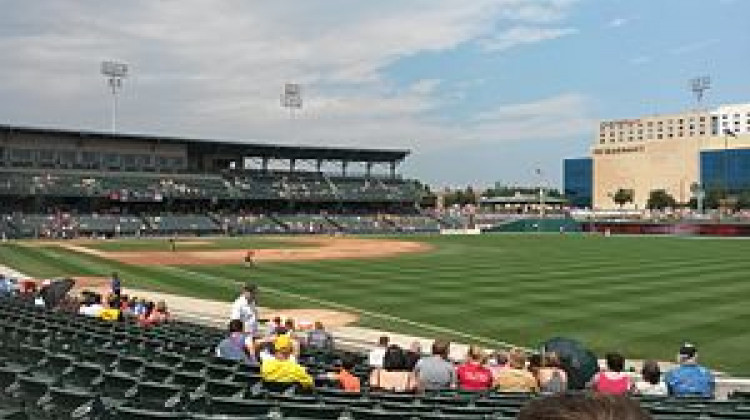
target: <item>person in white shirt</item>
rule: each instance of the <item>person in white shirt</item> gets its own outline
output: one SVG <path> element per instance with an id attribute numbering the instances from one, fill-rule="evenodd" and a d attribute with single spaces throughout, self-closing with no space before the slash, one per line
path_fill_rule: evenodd
<path id="1" fill-rule="evenodd" d="M 633 393 L 637 395 L 660 396 L 668 396 L 668 389 L 666 383 L 661 378 L 661 372 L 658 363 L 652 360 L 649 360 L 644 362 L 641 372 L 641 379 L 637 381 L 633 384 Z"/>
<path id="2" fill-rule="evenodd" d="M 370 367 L 379 368 L 383 368 L 383 362 L 386 351 L 389 344 L 389 338 L 386 336 L 381 336 L 379 339 L 378 347 L 374 348 L 369 352 L 368 357 L 368 363 Z"/>
<path id="3" fill-rule="evenodd" d="M 230 321 L 237 319 L 243 322 L 245 332 L 256 335 L 257 331 L 258 316 L 255 298 L 257 287 L 253 285 L 245 285 L 242 289 L 241 295 L 234 301 L 231 307 Z"/>

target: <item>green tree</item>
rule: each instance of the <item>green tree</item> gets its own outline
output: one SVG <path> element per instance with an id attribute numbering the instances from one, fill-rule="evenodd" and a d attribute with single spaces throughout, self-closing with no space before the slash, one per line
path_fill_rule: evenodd
<path id="1" fill-rule="evenodd" d="M 655 209 L 662 210 L 666 208 L 674 208 L 676 205 L 676 201 L 674 197 L 662 189 L 658 189 L 650 192 L 649 197 L 647 201 L 647 207 L 650 209 Z"/>
<path id="2" fill-rule="evenodd" d="M 634 191 L 631 189 L 627 189 L 621 188 L 616 191 L 612 197 L 613 202 L 622 207 L 627 203 L 632 203 L 634 199 Z"/>

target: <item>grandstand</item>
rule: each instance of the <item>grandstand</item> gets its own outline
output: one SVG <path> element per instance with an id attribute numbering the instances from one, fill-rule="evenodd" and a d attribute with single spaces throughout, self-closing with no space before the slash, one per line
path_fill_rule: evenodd
<path id="1" fill-rule="evenodd" d="M 396 168 L 408 155 L 409 151 L 290 146 L 249 143 L 18 127 L 0 125 L 0 214 L 4 214 L 0 233 L 6 237 L 54 237 L 134 235 L 292 233 L 333 233 L 338 232 L 371 233 L 437 231 L 441 225 L 436 219 L 420 214 L 417 208 L 424 190 L 418 181 L 401 178 Z"/>

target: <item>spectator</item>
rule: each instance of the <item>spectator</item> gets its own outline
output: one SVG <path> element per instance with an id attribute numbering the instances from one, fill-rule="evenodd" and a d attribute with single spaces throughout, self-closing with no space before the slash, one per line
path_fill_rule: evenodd
<path id="1" fill-rule="evenodd" d="M 715 379 L 713 373 L 708 369 L 702 366 L 698 365 L 697 360 L 698 355 L 696 346 L 686 342 L 679 350 L 678 361 L 681 365 L 667 373 L 665 380 L 670 395 L 677 396 L 690 396 L 713 397 L 715 388 Z"/>
<path id="2" fill-rule="evenodd" d="M 534 398 L 522 408 L 517 417 L 518 420 L 652 420 L 650 414 L 642 408 L 638 402 L 627 397 L 596 394 L 560 394 L 541 398 Z"/>
<path id="3" fill-rule="evenodd" d="M 12 286 L 9 280 L 1 273 L 0 274 L 0 298 L 5 297 L 9 297 L 11 296 L 13 291 Z"/>
<path id="4" fill-rule="evenodd" d="M 312 330 L 308 332 L 306 342 L 307 346 L 312 349 L 327 351 L 332 351 L 334 346 L 332 335 L 324 329 L 322 322 L 316 321 Z"/>
<path id="5" fill-rule="evenodd" d="M 274 357 L 262 361 L 261 366 L 261 374 L 263 381 L 267 382 L 286 383 L 296 383 L 306 388 L 311 388 L 313 385 L 313 378 L 307 373 L 306 369 L 293 360 L 290 360 L 293 350 L 293 344 L 291 338 L 286 335 L 281 335 L 275 339 L 273 344 L 274 350 Z"/>
<path id="6" fill-rule="evenodd" d="M 604 394 L 617 395 L 627 394 L 632 387 L 630 375 L 624 372 L 625 359 L 620 353 L 612 352 L 605 355 L 606 364 L 607 370 L 597 373 L 592 379 L 592 387 L 594 391 Z"/>
<path id="7" fill-rule="evenodd" d="M 661 372 L 658 363 L 652 360 L 644 361 L 641 371 L 641 379 L 635 382 L 633 386 L 633 392 L 638 395 L 661 396 L 666 396 L 668 393 L 667 385 L 661 379 Z"/>
<path id="8" fill-rule="evenodd" d="M 244 285 L 240 295 L 232 304 L 231 309 L 230 320 L 234 319 L 238 319 L 243 322 L 245 332 L 255 335 L 257 328 L 258 317 L 256 303 L 255 299 L 257 287 L 253 285 Z"/>
<path id="9" fill-rule="evenodd" d="M 370 374 L 370 388 L 380 390 L 384 390 L 394 392 L 412 392 L 416 389 L 417 382 L 413 372 L 407 369 L 405 356 L 403 350 L 396 345 L 391 345 L 386 349 L 383 361 L 383 367 L 372 370 Z"/>
<path id="10" fill-rule="evenodd" d="M 413 371 L 422 355 L 422 348 L 420 342 L 415 340 L 411 344 L 409 350 L 405 352 L 406 366 L 408 370 Z"/>
<path id="11" fill-rule="evenodd" d="M 147 314 L 146 316 L 139 318 L 139 323 L 143 326 L 151 326 L 160 324 L 169 321 L 169 313 L 165 301 L 159 301 Z"/>
<path id="12" fill-rule="evenodd" d="M 457 380 L 456 371 L 454 366 L 448 359 L 450 347 L 450 342 L 442 340 L 435 340 L 432 346 L 432 355 L 419 360 L 414 371 L 416 375 L 418 386 L 420 390 L 437 390 L 455 388 Z"/>
<path id="13" fill-rule="evenodd" d="M 116 296 L 120 296 L 121 292 L 121 281 L 117 272 L 113 272 L 111 278 L 110 284 L 111 288 L 111 293 Z"/>
<path id="14" fill-rule="evenodd" d="M 538 373 L 543 364 L 543 360 L 541 354 L 537 353 L 533 353 L 535 354 L 530 355 L 528 359 L 527 368 L 537 380 L 538 383 Z"/>
<path id="15" fill-rule="evenodd" d="M 119 308 L 119 300 L 117 295 L 112 295 L 108 297 L 107 306 L 103 307 L 99 314 L 100 318 L 105 321 L 117 321 L 121 320 L 121 312 Z"/>
<path id="16" fill-rule="evenodd" d="M 479 391 L 491 389 L 493 380 L 492 373 L 488 368 L 484 366 L 485 357 L 481 349 L 473 345 L 469 347 L 466 362 L 457 368 L 457 375 L 459 387 L 464 390 L 473 391 Z"/>
<path id="17" fill-rule="evenodd" d="M 494 379 L 494 385 L 500 392 L 538 392 L 538 383 L 536 379 L 530 371 L 526 369 L 526 356 L 521 349 L 515 348 L 508 353 L 508 367 L 499 371 L 498 375 Z"/>
<path id="18" fill-rule="evenodd" d="M 223 339 L 216 347 L 216 356 L 225 359 L 243 362 L 246 364 L 251 364 L 256 362 L 254 351 L 253 337 L 243 332 L 244 326 L 240 320 L 231 320 L 228 326 L 229 336 Z"/>
<path id="19" fill-rule="evenodd" d="M 145 299 L 140 299 L 136 301 L 138 302 L 134 305 L 133 311 L 134 315 L 138 317 L 146 315 L 147 309 L 148 308 L 147 303 Z"/>
<path id="20" fill-rule="evenodd" d="M 283 327 L 283 326 L 281 318 L 282 317 L 276 316 L 266 325 L 266 336 L 269 337 L 278 335 L 278 330 Z"/>
<path id="21" fill-rule="evenodd" d="M 378 342 L 378 346 L 370 351 L 368 355 L 368 363 L 370 367 L 377 368 L 383 368 L 383 361 L 386 349 L 389 343 L 389 338 L 386 336 L 381 336 Z"/>
<path id="22" fill-rule="evenodd" d="M 99 295 L 87 295 L 86 299 L 79 309 L 79 313 L 86 316 L 93 317 L 99 317 L 100 313 L 104 308 L 102 304 L 102 297 Z"/>
<path id="23" fill-rule="evenodd" d="M 352 373 L 356 365 L 356 360 L 352 355 L 347 354 L 342 357 L 341 365 L 337 377 L 341 389 L 348 392 L 360 392 L 361 386 L 360 379 Z"/>
<path id="24" fill-rule="evenodd" d="M 496 351 L 489 360 L 488 367 L 493 373 L 493 378 L 497 377 L 500 371 L 509 367 L 508 360 L 508 353 L 504 351 Z"/>
<path id="25" fill-rule="evenodd" d="M 544 354 L 542 367 L 538 371 L 537 377 L 541 392 L 552 393 L 559 393 L 567 391 L 567 374 L 562 368 L 560 359 L 556 352 L 549 352 Z"/>

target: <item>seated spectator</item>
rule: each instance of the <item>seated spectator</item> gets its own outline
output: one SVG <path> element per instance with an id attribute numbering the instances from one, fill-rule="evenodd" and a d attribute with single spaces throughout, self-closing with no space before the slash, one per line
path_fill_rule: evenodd
<path id="1" fill-rule="evenodd" d="M 225 359 L 243 362 L 246 364 L 252 364 L 257 361 L 255 355 L 253 337 L 244 333 L 244 326 L 242 321 L 236 319 L 230 321 L 228 326 L 229 336 L 223 339 L 216 347 L 216 356 Z"/>
<path id="2" fill-rule="evenodd" d="M 169 313 L 167 309 L 166 303 L 164 301 L 160 301 L 149 311 L 147 311 L 147 314 L 139 317 L 139 323 L 143 326 L 151 326 L 156 325 L 167 322 L 169 319 Z"/>
<path id="3" fill-rule="evenodd" d="M 597 394 L 559 394 L 542 398 L 534 398 L 522 408 L 517 416 L 517 420 L 652 420 L 651 415 L 636 401 L 624 396 L 617 396 Z"/>
<path id="4" fill-rule="evenodd" d="M 279 316 L 275 316 L 266 326 L 266 331 L 265 335 L 271 337 L 269 336 L 274 336 L 278 335 L 278 329 L 282 328 L 283 326 L 281 319 Z"/>
<path id="5" fill-rule="evenodd" d="M 405 352 L 406 366 L 408 370 L 413 371 L 417 363 L 422 356 L 422 348 L 420 342 L 415 340 L 411 344 L 409 350 Z"/>
<path id="6" fill-rule="evenodd" d="M 450 342 L 442 340 L 435 340 L 432 346 L 432 355 L 420 359 L 416 366 L 414 371 L 417 378 L 418 388 L 421 390 L 438 390 L 455 388 L 457 381 L 456 371 L 454 365 L 448 359 L 450 347 Z"/>
<path id="7" fill-rule="evenodd" d="M 386 349 L 389 343 L 389 338 L 386 336 L 381 336 L 378 342 L 378 346 L 369 351 L 368 358 L 368 362 L 369 366 L 375 368 L 379 368 L 383 367 L 383 361 Z"/>
<path id="8" fill-rule="evenodd" d="M 349 392 L 360 392 L 361 388 L 360 378 L 352 373 L 356 365 L 356 360 L 351 354 L 346 354 L 342 359 L 340 367 L 336 377 L 342 390 Z"/>
<path id="9" fill-rule="evenodd" d="M 641 371 L 641 379 L 635 382 L 633 386 L 633 392 L 638 395 L 659 396 L 666 396 L 668 393 L 667 385 L 661 379 L 661 372 L 658 363 L 652 360 L 644 361 Z"/>
<path id="10" fill-rule="evenodd" d="M 498 375 L 500 371 L 509 367 L 508 360 L 508 353 L 504 351 L 497 351 L 489 358 L 488 368 L 492 371 L 494 379 Z"/>
<path id="11" fill-rule="evenodd" d="M 606 364 L 607 370 L 597 373 L 592 379 L 591 386 L 594 391 L 604 394 L 617 395 L 627 394 L 632 387 L 630 375 L 623 371 L 624 369 L 625 359 L 621 354 L 613 352 L 605 355 Z"/>
<path id="12" fill-rule="evenodd" d="M 117 321 L 121 319 L 121 312 L 119 308 L 119 298 L 115 295 L 111 295 L 108 300 L 107 305 L 100 310 L 99 316 L 102 320 L 109 321 Z"/>
<path id="13" fill-rule="evenodd" d="M 372 389 L 389 391 L 394 392 L 412 392 L 415 390 L 417 383 L 414 373 L 407 369 L 404 354 L 402 349 L 396 345 L 391 345 L 386 349 L 383 361 L 383 367 L 374 369 L 370 372 L 370 388 Z"/>
<path id="14" fill-rule="evenodd" d="M 542 367 L 538 371 L 537 377 L 541 392 L 550 393 L 559 393 L 567 391 L 567 374 L 562 368 L 560 359 L 556 352 L 549 352 L 544 354 Z"/>
<path id="15" fill-rule="evenodd" d="M 536 379 L 530 371 L 526 369 L 526 356 L 521 349 L 516 348 L 511 350 L 508 356 L 509 362 L 508 367 L 499 371 L 497 375 L 494 379 L 494 387 L 501 392 L 525 392 L 529 393 L 538 391 L 538 383 Z"/>
<path id="16" fill-rule="evenodd" d="M 84 298 L 85 299 L 79 310 L 79 314 L 91 317 L 99 317 L 100 313 L 104 308 L 102 304 L 102 297 L 99 295 L 89 295 Z"/>
<path id="17" fill-rule="evenodd" d="M 134 315 L 138 317 L 145 316 L 147 315 L 148 309 L 148 304 L 145 299 L 141 299 L 137 301 L 137 302 L 134 306 L 133 311 Z"/>
<path id="18" fill-rule="evenodd" d="M 261 364 L 261 374 L 263 381 L 267 382 L 288 383 L 296 383 L 306 388 L 311 388 L 313 385 L 313 379 L 307 372 L 305 368 L 294 361 L 289 359 L 293 352 L 293 344 L 291 338 L 286 335 L 280 335 L 275 339 L 273 344 L 274 352 L 274 357 L 263 360 Z"/>
<path id="19" fill-rule="evenodd" d="M 457 375 L 459 388 L 468 391 L 478 391 L 487 390 L 491 388 L 493 380 L 492 373 L 488 368 L 484 366 L 485 361 L 485 357 L 481 349 L 473 345 L 468 349 L 467 359 L 464 364 L 460 365 L 457 369 Z"/>
<path id="20" fill-rule="evenodd" d="M 4 275 L 0 273 L 0 298 L 4 297 L 8 297 L 12 296 L 13 291 L 12 284 L 11 284 L 9 279 L 7 279 Z"/>
<path id="21" fill-rule="evenodd" d="M 318 350 L 329 351 L 333 350 L 333 338 L 331 334 L 324 329 L 322 322 L 316 321 L 312 330 L 307 333 L 306 346 L 309 348 Z"/>
<path id="22" fill-rule="evenodd" d="M 679 350 L 678 361 L 681 365 L 667 373 L 665 379 L 670 395 L 683 397 L 688 396 L 713 397 L 715 388 L 715 379 L 713 373 L 708 369 L 698 364 L 697 359 L 698 354 L 695 346 L 689 343 L 685 343 Z"/>

